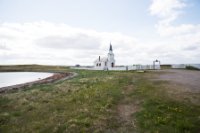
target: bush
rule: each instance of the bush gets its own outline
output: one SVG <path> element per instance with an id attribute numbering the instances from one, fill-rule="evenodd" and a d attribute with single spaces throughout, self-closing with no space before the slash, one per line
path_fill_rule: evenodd
<path id="1" fill-rule="evenodd" d="M 191 70 L 200 70 L 200 69 L 197 68 L 193 66 L 186 66 L 186 69 Z"/>

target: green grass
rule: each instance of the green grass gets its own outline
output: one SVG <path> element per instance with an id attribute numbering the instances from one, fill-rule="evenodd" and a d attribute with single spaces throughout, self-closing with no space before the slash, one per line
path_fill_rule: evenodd
<path id="1" fill-rule="evenodd" d="M 8 72 L 23 71 L 29 71 L 44 72 L 48 71 L 55 72 L 60 72 L 65 71 L 69 69 L 69 67 L 61 66 L 55 66 L 39 65 L 0 65 L 0 72 Z"/>
<path id="2" fill-rule="evenodd" d="M 77 71 L 79 74 L 79 76 L 73 79 L 60 82 L 48 85 L 37 85 L 32 87 L 25 90 L 18 91 L 1 95 L 0 100 L 0 125 L 1 123 L 0 130 L 2 132 L 68 132 L 91 132 L 95 131 L 99 132 L 108 129 L 114 129 L 118 126 L 118 122 L 116 121 L 115 112 L 111 109 L 115 107 L 121 96 L 121 89 L 127 82 L 127 78 L 124 77 L 123 74 L 110 72 L 92 71 Z"/>
<path id="3" fill-rule="evenodd" d="M 72 79 L 49 84 L 35 85 L 24 90 L 20 90 L 7 93 L 0 95 L 0 132 L 4 133 L 9 132 L 15 133 L 40 132 L 44 133 L 55 132 L 61 133 L 62 132 L 131 132 L 132 126 L 130 122 L 127 126 L 121 119 L 117 111 L 117 108 L 120 102 L 124 99 L 128 99 L 126 104 L 132 103 L 134 101 L 139 101 L 139 111 L 132 114 L 131 119 L 136 122 L 136 132 L 143 132 L 178 133 L 197 133 L 200 129 L 200 107 L 195 105 L 177 101 L 168 97 L 167 92 L 164 87 L 165 85 L 171 83 L 164 81 L 152 81 L 148 79 L 156 75 L 152 72 L 140 73 L 135 73 L 134 71 L 124 72 L 87 71 L 85 70 L 71 70 L 65 67 L 46 67 L 34 66 L 34 68 L 26 65 L 24 70 L 22 66 L 17 68 L 17 70 L 46 71 L 60 72 L 73 71 L 79 74 L 78 76 Z M 134 87 L 127 93 L 123 93 L 124 89 L 128 86 Z M 11 67 L 3 70 L 5 71 L 10 70 L 15 70 Z M 120 127 L 125 127 L 122 131 Z"/>
<path id="4" fill-rule="evenodd" d="M 132 96 L 142 100 L 141 109 L 140 111 L 134 114 L 134 116 L 137 120 L 137 124 L 140 132 L 157 132 L 164 133 L 162 132 L 171 133 L 189 133 L 191 132 L 196 133 L 200 131 L 200 117 L 199 119 L 200 113 L 200 107 L 190 104 L 170 99 L 167 95 L 167 93 L 164 89 L 164 84 L 169 84 L 168 82 L 158 81 L 155 82 L 146 80 L 146 79 L 142 77 L 138 79 L 135 90 L 132 94 Z"/>

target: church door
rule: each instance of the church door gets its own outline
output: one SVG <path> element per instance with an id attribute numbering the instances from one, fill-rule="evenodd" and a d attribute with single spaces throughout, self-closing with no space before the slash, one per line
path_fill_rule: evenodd
<path id="1" fill-rule="evenodd" d="M 114 67 L 114 63 L 111 63 L 111 67 Z"/>

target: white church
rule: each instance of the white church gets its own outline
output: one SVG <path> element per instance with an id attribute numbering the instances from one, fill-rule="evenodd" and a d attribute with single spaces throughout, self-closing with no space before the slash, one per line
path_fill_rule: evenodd
<path id="1" fill-rule="evenodd" d="M 109 51 L 107 57 L 102 57 L 98 56 L 100 57 L 94 61 L 94 67 L 95 69 L 106 70 L 112 69 L 115 65 L 115 62 L 113 50 L 111 43 L 110 44 Z"/>
<path id="2" fill-rule="evenodd" d="M 71 68 L 75 69 L 79 69 L 92 70 L 110 70 L 121 71 L 138 70 L 153 70 L 160 69 L 160 61 L 158 60 L 153 61 L 153 64 L 147 65 L 137 65 L 121 66 L 116 66 L 114 56 L 113 49 L 111 43 L 110 44 L 109 51 L 107 55 L 107 57 L 102 57 L 98 56 L 100 57 L 94 61 L 94 66 L 92 67 L 76 66 Z M 156 64 L 157 63 L 159 64 Z"/>

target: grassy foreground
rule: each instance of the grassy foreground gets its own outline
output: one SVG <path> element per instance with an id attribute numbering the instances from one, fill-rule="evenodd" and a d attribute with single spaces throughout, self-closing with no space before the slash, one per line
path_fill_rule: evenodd
<path id="1" fill-rule="evenodd" d="M 144 73 L 128 72 L 113 72 L 95 71 L 73 70 L 63 67 L 51 67 L 41 68 L 37 66 L 37 70 L 29 66 L 28 71 L 76 71 L 79 75 L 75 78 L 57 83 L 55 83 L 44 85 L 37 85 L 19 91 L 6 93 L 0 95 L 0 132 L 6 133 L 7 132 L 15 133 L 40 132 L 44 133 L 55 132 L 134 132 L 152 132 L 187 133 L 192 132 L 197 133 L 200 129 L 200 107 L 192 104 L 170 99 L 167 94 L 163 86 L 170 83 L 163 81 L 150 81 L 149 78 L 155 75 L 151 72 Z M 17 70 L 27 70 L 20 66 Z M 3 71 L 9 71 L 6 67 Z"/>

